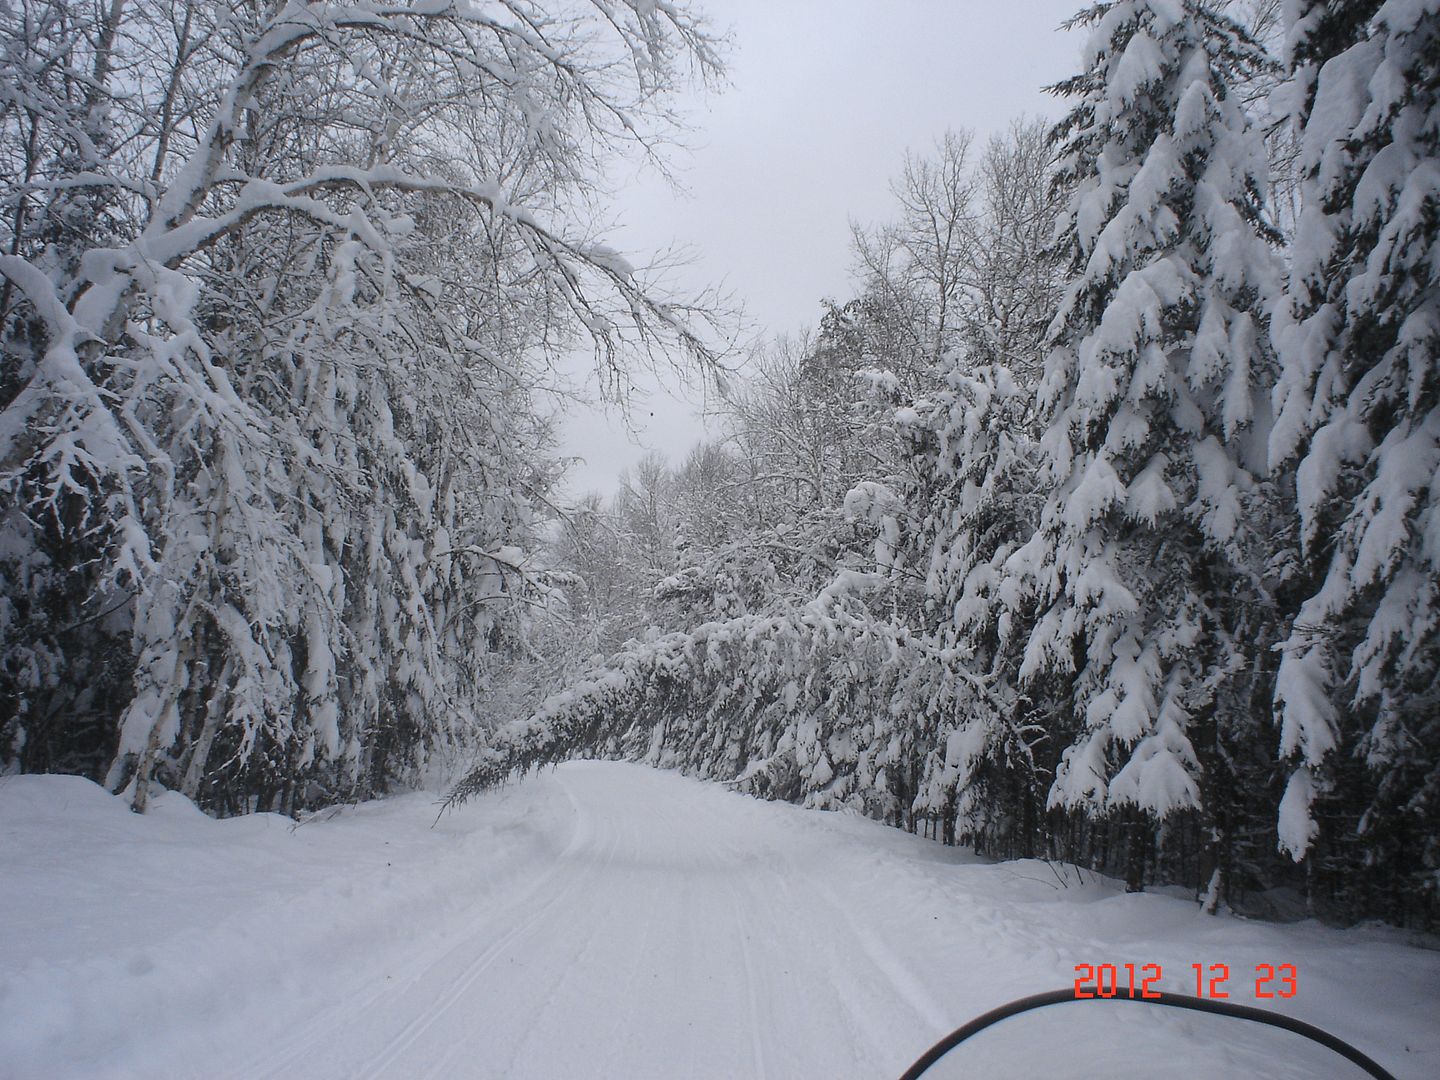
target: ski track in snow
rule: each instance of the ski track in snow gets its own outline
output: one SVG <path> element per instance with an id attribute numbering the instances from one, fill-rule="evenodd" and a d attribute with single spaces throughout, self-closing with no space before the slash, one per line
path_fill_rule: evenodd
<path id="1" fill-rule="evenodd" d="M 618 1077 L 893 1077 L 944 1033 L 975 1015 L 1022 994 L 1070 985 L 1075 963 L 1164 963 L 1167 988 L 1186 990 L 1190 963 L 1297 963 L 1303 989 L 1294 1001 L 1262 1003 L 1323 1025 L 1415 1080 L 1440 1074 L 1440 953 L 1412 947 L 1401 932 L 1373 927 L 1344 933 L 1309 923 L 1286 927 L 1198 915 L 1192 902 L 1166 895 L 1125 896 L 1113 882 L 1062 883 L 1043 863 L 991 864 L 855 817 L 760 802 L 709 784 L 633 765 L 584 761 L 480 798 L 430 829 L 434 806 L 421 794 L 369 804 L 295 830 L 268 815 L 215 823 L 169 795 L 143 820 L 85 781 L 50 776 L 0 783 L 0 1078 L 227 1077 L 266 1080 Z M 1176 1075 L 1294 1080 L 1360 1075 L 1327 1052 L 1266 1028 L 1127 1004 L 1074 1003 L 1008 1021 L 953 1052 L 929 1076 L 1002 1078 Z"/>

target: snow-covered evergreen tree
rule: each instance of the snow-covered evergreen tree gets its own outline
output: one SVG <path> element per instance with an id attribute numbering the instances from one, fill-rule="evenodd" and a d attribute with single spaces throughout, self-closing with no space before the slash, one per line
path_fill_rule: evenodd
<path id="1" fill-rule="evenodd" d="M 129 646 L 129 589 L 108 580 L 98 569 L 107 549 L 107 518 L 135 521 L 135 507 L 120 493 L 84 475 L 84 442 L 60 450 L 72 465 L 68 476 L 40 467 L 23 471 L 0 496 L 0 758 L 31 770 L 94 772 L 105 767 L 114 715 L 128 698 L 133 661 Z M 104 186 L 74 187 L 61 182 L 70 175 L 103 167 L 125 135 L 100 88 L 113 72 L 116 10 L 91 6 L 37 3 L 6 6 L 0 13 L 0 55 L 6 58 L 0 89 L 0 176 L 3 180 L 3 257 L 26 259 L 37 287 L 71 280 L 88 249 L 122 241 L 131 227 L 121 192 Z M 46 338 L 45 313 L 26 304 L 24 288 L 7 272 L 0 272 L 0 402 L 8 402 L 20 391 Z M 50 512 L 26 513 L 28 507 L 40 501 L 51 486 Z"/>
<path id="2" fill-rule="evenodd" d="M 1271 450 L 1276 465 L 1294 469 L 1305 585 L 1284 651 L 1276 694 L 1282 751 L 1294 765 L 1280 814 L 1280 844 L 1299 859 L 1322 831 L 1312 809 L 1332 794 L 1330 851 L 1360 830 L 1368 861 L 1402 877 L 1440 867 L 1440 573 L 1440 239 L 1440 5 L 1432 0 L 1305 2 L 1289 7 L 1290 103 L 1301 129 L 1302 208 L 1287 299 L 1278 316 L 1284 371 Z M 1354 756 L 1362 757 L 1369 777 L 1351 777 Z"/>
<path id="3" fill-rule="evenodd" d="M 901 572 L 919 575 L 922 600 L 916 613 L 917 629 L 943 655 L 962 658 L 971 679 L 942 678 L 923 701 L 912 704 L 917 743 L 928 749 L 920 802 L 922 811 L 941 820 L 946 834 L 984 850 L 1036 854 L 1033 807 L 1043 800 L 1046 781 L 1032 751 L 1039 732 L 1031 702 L 1019 693 L 1017 669 L 1032 615 L 1005 569 L 1007 559 L 1034 534 L 1044 494 L 1036 483 L 1038 455 L 1034 434 L 1034 393 L 1003 367 L 974 367 L 967 356 L 951 354 L 943 388 L 916 410 L 916 422 L 906 427 L 915 454 L 902 498 L 915 520 L 906 531 Z"/>
<path id="4" fill-rule="evenodd" d="M 1004 570 L 1007 559 L 1034 534 L 1044 496 L 1037 477 L 1035 385 L 1045 354 L 1042 338 L 1061 292 L 1057 261 L 1049 251 L 1060 201 L 1050 179 L 1054 155 L 1045 124 L 1017 124 L 991 142 L 978 168 L 980 197 L 967 248 L 965 291 L 954 306 L 962 340 L 929 373 L 935 388 L 902 414 L 901 433 L 910 454 L 898 492 L 907 510 L 900 575 L 916 574 L 922 599 L 911 617 L 942 656 L 961 656 L 970 679 L 955 679 L 950 665 L 938 665 L 927 693 L 909 704 L 927 754 L 916 810 L 940 820 L 942 836 L 993 853 L 1034 855 L 1041 849 L 1040 813 L 1053 763 L 1045 751 L 1055 742 L 1036 721 L 1051 714 L 1054 702 L 1036 686 L 1022 694 L 1016 676 L 1024 642 L 1033 624 L 1033 612 Z"/>
<path id="5" fill-rule="evenodd" d="M 1231 89 L 1240 74 L 1268 62 L 1264 52 L 1214 6 L 1197 0 L 1122 0 L 1094 5 L 1076 18 L 1091 31 L 1082 73 L 1056 88 L 1075 101 L 1057 132 L 1063 143 L 1060 171 L 1074 190 L 1059 241 L 1075 275 L 1052 326 L 1041 400 L 1051 419 L 1042 440 L 1045 482 L 1053 486 L 1036 535 L 1007 565 L 1032 590 L 1041 609 L 1020 670 L 1025 681 L 1057 675 L 1072 679 L 1074 741 L 1064 752 L 1049 797 L 1051 806 L 1131 820 L 1128 885 L 1141 887 L 1148 855 L 1148 823 L 1182 811 L 1205 811 L 1219 824 L 1228 744 L 1252 729 L 1247 690 L 1257 611 L 1264 603 L 1249 510 L 1264 463 L 1268 393 L 1274 370 L 1262 312 L 1279 281 L 1263 215 L 1265 149 Z"/>

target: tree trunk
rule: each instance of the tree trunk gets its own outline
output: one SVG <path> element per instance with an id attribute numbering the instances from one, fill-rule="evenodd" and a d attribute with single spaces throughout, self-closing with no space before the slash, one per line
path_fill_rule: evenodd
<path id="1" fill-rule="evenodd" d="M 1127 829 L 1126 860 L 1126 893 L 1139 893 L 1144 891 L 1146 865 L 1150 835 L 1149 824 L 1142 811 L 1132 811 L 1132 816 Z"/>
<path id="2" fill-rule="evenodd" d="M 201 732 L 191 747 L 181 785 L 181 793 L 195 802 L 205 774 L 205 766 L 223 714 L 228 693 L 226 689 L 233 667 L 233 660 L 227 659 L 222 669 L 217 688 L 208 705 Z"/>

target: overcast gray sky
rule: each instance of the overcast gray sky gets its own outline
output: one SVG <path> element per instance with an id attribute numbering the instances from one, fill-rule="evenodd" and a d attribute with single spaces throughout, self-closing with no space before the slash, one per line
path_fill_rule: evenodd
<path id="1" fill-rule="evenodd" d="M 849 219 L 874 223 L 891 216 L 890 180 L 898 173 L 906 148 L 926 151 L 946 128 L 972 128 L 982 141 L 1020 115 L 1058 117 L 1062 105 L 1040 88 L 1074 73 L 1080 41 L 1056 28 L 1084 4 L 1074 0 L 696 0 L 717 28 L 732 33 L 727 90 L 687 97 L 692 149 L 671 158 L 685 190 L 678 195 L 658 176 L 626 177 L 614 209 L 620 225 L 609 241 L 641 265 L 646 253 L 678 244 L 691 250 L 695 259 L 675 279 L 692 287 L 721 284 L 745 310 L 751 331 L 769 335 L 815 327 L 823 298 L 850 299 Z M 650 392 L 632 404 L 633 435 L 613 412 L 577 411 L 566 423 L 563 451 L 586 459 L 570 472 L 570 492 L 613 491 L 619 473 L 652 447 L 678 463 L 704 432 L 699 404 L 680 389 L 639 379 Z"/>

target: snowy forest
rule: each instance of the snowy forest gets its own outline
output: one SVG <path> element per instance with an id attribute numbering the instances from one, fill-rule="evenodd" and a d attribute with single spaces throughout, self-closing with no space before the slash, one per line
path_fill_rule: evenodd
<path id="1" fill-rule="evenodd" d="M 1207 909 L 1279 917 L 1289 896 L 1323 919 L 1440 926 L 1440 0 L 1105 0 L 1074 15 L 1084 46 L 1077 70 L 1053 72 L 1063 119 L 1002 118 L 993 137 L 946 130 L 896 163 L 891 216 L 851 226 L 855 286 L 807 333 L 744 339 L 731 312 L 605 243 L 604 174 L 615 153 L 659 157 L 684 128 L 672 102 L 683 82 L 722 80 L 725 45 L 698 9 L 662 0 L 242 0 L 2 0 L 0 21 L 0 771 L 87 775 L 143 811 L 155 790 L 178 791 L 215 816 L 303 810 L 377 796 L 448 770 L 452 806 L 533 767 L 577 757 L 631 758 L 817 809 L 848 809 L 989 857 L 1058 859 L 1146 886 L 1183 886 Z M 674 370 L 708 382 L 718 433 L 679 462 L 648 456 L 611 495 L 565 496 L 559 367 L 577 349 L 593 356 L 593 383 L 620 399 L 634 369 Z"/>

